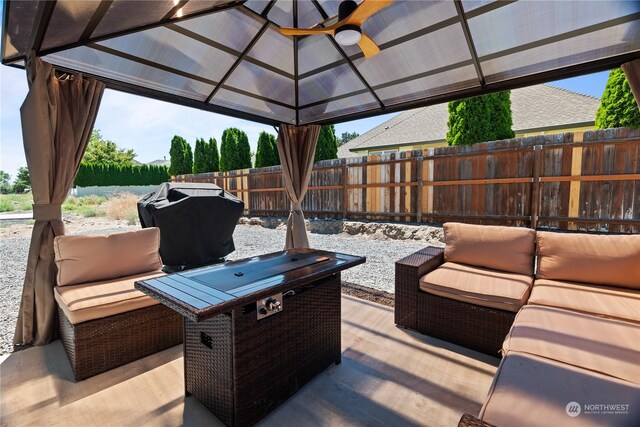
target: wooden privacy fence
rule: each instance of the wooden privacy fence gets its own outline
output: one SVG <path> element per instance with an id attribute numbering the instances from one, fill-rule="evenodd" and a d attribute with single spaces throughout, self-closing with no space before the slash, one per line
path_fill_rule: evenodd
<path id="1" fill-rule="evenodd" d="M 630 233 L 640 233 L 640 129 L 608 129 L 607 130 L 559 134 L 498 141 L 466 147 L 449 147 L 326 161 L 315 163 L 303 208 L 307 217 L 404 221 L 423 223 L 442 223 L 448 221 L 526 226 L 540 228 Z M 283 187 L 281 168 L 277 167 L 178 176 L 173 180 L 185 182 L 212 182 L 243 199 L 247 215 L 280 216 L 288 214 L 289 203 Z"/>

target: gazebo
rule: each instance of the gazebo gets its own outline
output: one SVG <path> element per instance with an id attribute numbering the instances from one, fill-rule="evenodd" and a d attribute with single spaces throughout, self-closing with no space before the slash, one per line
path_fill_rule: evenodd
<path id="1" fill-rule="evenodd" d="M 342 122 L 561 79 L 622 66 L 636 98 L 640 102 L 640 1 L 583 2 L 579 1 L 407 1 L 359 0 L 340 16 L 340 2 L 331 0 L 177 0 L 139 1 L 111 0 L 93 1 L 49 0 L 45 1 L 6 1 L 3 20 L 2 64 L 26 69 L 30 90 L 21 110 L 25 150 L 32 179 L 35 221 L 21 307 L 14 343 L 47 344 L 53 337 L 55 303 L 51 294 L 54 283 L 53 238 L 64 233 L 60 208 L 78 170 L 105 88 L 116 90 L 271 125 L 279 128 L 278 146 L 291 207 L 286 247 L 308 246 L 301 207 L 310 174 L 319 125 Z M 316 30 L 295 36 L 283 28 Z"/>

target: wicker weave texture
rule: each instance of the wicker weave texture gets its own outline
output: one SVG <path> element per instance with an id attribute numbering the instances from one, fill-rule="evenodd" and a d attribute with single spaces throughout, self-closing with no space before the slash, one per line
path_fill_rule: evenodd
<path id="1" fill-rule="evenodd" d="M 223 422 L 228 425 L 233 425 L 233 375 L 232 318 L 227 314 L 222 314 L 198 323 L 185 318 L 185 344 L 184 348 L 185 380 L 186 391 L 194 396 Z"/>
<path id="2" fill-rule="evenodd" d="M 278 406 L 313 378 L 333 363 L 339 363 L 341 354 L 340 291 L 340 274 L 332 276 L 295 289 L 295 295 L 284 299 L 282 312 L 258 321 L 254 303 L 233 309 L 230 317 L 226 314 L 198 323 L 186 322 L 186 378 L 187 390 L 216 415 L 224 424 L 239 426 L 252 425 Z M 212 344 L 205 345 L 202 340 Z"/>
<path id="3" fill-rule="evenodd" d="M 463 414 L 459 422 L 458 427 L 494 427 L 493 425 L 485 422 L 469 414 Z"/>
<path id="4" fill-rule="evenodd" d="M 147 356 L 182 342 L 182 318 L 178 313 L 160 304 L 104 318 L 88 321 L 75 325 L 71 324 L 62 310 L 58 308 L 61 340 L 69 359 L 76 381 L 81 380 Z"/>
<path id="5" fill-rule="evenodd" d="M 503 342 L 514 321 L 516 313 L 476 305 L 434 295 L 424 292 L 418 292 L 417 326 L 416 331 L 494 356 L 499 357 Z"/>
<path id="6" fill-rule="evenodd" d="M 396 262 L 395 267 L 395 323 L 406 328 L 416 329 L 417 297 L 419 290 L 419 281 L 420 277 L 433 270 L 443 263 L 444 259 L 444 249 L 435 247 L 426 247 Z"/>

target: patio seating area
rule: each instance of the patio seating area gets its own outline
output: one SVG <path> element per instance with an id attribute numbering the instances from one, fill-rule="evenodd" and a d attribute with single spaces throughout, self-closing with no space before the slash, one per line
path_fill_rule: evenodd
<path id="1" fill-rule="evenodd" d="M 463 413 L 478 414 L 494 376 L 499 360 L 455 345 L 395 327 L 393 319 L 393 309 L 349 296 L 342 295 L 342 363 L 329 368 L 262 421 L 259 425 L 302 425 L 408 426 L 429 425 L 456 425 Z M 185 398 L 182 346 L 176 346 L 132 363 L 76 383 L 61 343 L 57 341 L 46 346 L 36 347 L 11 354 L 2 364 L 0 383 L 2 387 L 0 411 L 5 425 L 41 425 L 44 420 L 54 425 L 222 425 L 209 411 L 191 396 Z"/>
<path id="2" fill-rule="evenodd" d="M 491 425 L 565 425 L 573 414 L 567 408 L 571 402 L 598 402 L 602 405 L 621 405 L 619 411 L 584 413 L 584 422 L 605 425 L 624 425 L 640 418 L 640 411 L 633 406 L 640 398 L 640 326 L 637 321 L 640 304 L 640 236 L 571 234 L 531 230 L 524 228 L 446 223 L 444 229 L 446 245 L 444 249 L 428 247 L 396 262 L 396 322 L 402 326 L 490 354 L 500 354 L 504 357 L 478 419 Z M 604 259 L 608 268 L 601 268 Z"/>
<path id="3" fill-rule="evenodd" d="M 606 191 L 628 233 L 639 225 L 640 151 L 624 139 L 638 134 L 622 128 L 611 138 L 624 149 L 593 155 L 581 131 L 555 170 L 542 170 L 547 155 L 556 157 L 554 145 L 515 152 L 520 142 L 506 140 L 468 147 L 450 156 L 497 150 L 507 154 L 504 176 L 483 179 L 476 171 L 496 166 L 493 161 L 444 162 L 440 167 L 454 171 L 450 179 L 435 179 L 433 156 L 394 156 L 388 182 L 372 180 L 350 184 L 347 165 L 340 171 L 340 182 L 311 189 L 344 189 L 337 214 L 349 212 L 347 188 L 398 188 L 398 212 L 422 222 L 422 212 L 436 213 L 433 196 L 470 201 L 479 187 L 491 195 L 491 202 L 465 212 L 468 222 L 514 221 L 500 231 L 461 226 L 457 237 L 449 233 L 445 250 L 424 249 L 396 263 L 395 309 L 340 293 L 340 270 L 365 262 L 366 254 L 338 254 L 310 247 L 303 208 L 311 179 L 320 127 L 622 67 L 636 104 L 640 105 L 640 1 L 444 1 L 343 0 L 85 1 L 5 1 L 3 7 L 2 64 L 26 70 L 29 89 L 20 111 L 23 144 L 32 186 L 34 223 L 13 344 L 31 347 L 3 359 L 0 375 L 2 425 L 242 425 L 305 426 L 382 426 L 527 425 L 639 425 L 640 380 L 637 374 L 640 278 L 640 236 L 570 236 L 540 230 L 539 200 L 551 196 L 540 189 L 543 182 L 565 188 L 567 197 L 553 203 L 570 205 L 565 230 L 577 231 L 581 196 L 596 212 L 601 200 L 580 182 L 596 179 L 622 191 Z M 102 244 L 64 248 L 66 237 L 61 208 L 78 173 L 106 88 L 276 127 L 280 186 L 274 189 L 287 196 L 285 251 L 263 257 L 282 257 L 284 267 L 254 257 L 240 262 L 188 270 L 223 254 L 192 261 L 178 260 L 179 274 L 146 281 L 135 274 L 161 274 L 159 231 L 142 230 L 153 242 L 106 258 Z M 499 215 L 492 205 L 513 203 L 514 196 L 496 197 L 493 188 L 515 184 L 531 185 L 529 211 Z M 185 317 L 181 337 L 179 317 L 153 312 L 152 334 L 136 315 L 157 303 Z M 627 405 L 626 415 L 602 413 L 576 415 L 589 405 Z M 235 415 L 217 418 L 213 387 L 221 388 Z M 204 406 L 189 385 L 192 375 L 206 377 Z M 289 394 L 277 395 L 278 371 L 288 370 Z M 464 193 L 436 193 L 435 186 L 468 186 Z M 232 185 L 233 198 L 249 197 L 249 186 Z M 365 190 L 362 203 L 373 218 L 386 212 L 376 212 Z M 322 324 L 315 316 L 314 304 L 331 312 Z M 381 161 L 375 158 L 357 166 L 362 174 Z M 84 358 L 105 355 L 107 360 L 81 366 Z M 299 354 L 285 354 L 291 341 L 305 349 Z M 331 355 L 307 375 L 324 349 Z M 237 379 L 242 376 L 248 393 L 239 397 Z M 105 289 L 103 281 L 117 279 L 122 286 Z M 527 168 L 517 157 L 536 157 Z M 264 342 L 279 351 L 263 355 Z M 164 320 L 173 325 L 166 337 L 162 332 Z M 189 214 L 180 214 L 180 220 L 198 224 Z M 201 226 L 192 240 L 205 241 Z M 461 220 L 445 213 L 441 223 Z M 330 353 L 322 337 L 332 334 Z M 99 312 L 112 302 L 117 311 Z M 608 173 L 599 163 L 616 164 Z M 224 216 L 232 227 L 238 217 Z M 141 341 L 141 350 L 127 353 Z M 612 232 L 601 227 L 588 232 Z"/>

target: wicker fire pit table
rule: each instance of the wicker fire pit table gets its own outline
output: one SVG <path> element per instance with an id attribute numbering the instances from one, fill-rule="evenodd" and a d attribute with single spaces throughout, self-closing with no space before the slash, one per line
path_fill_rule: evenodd
<path id="1" fill-rule="evenodd" d="M 341 320 L 340 271 L 365 262 L 364 257 L 307 249 L 294 249 L 196 269 L 138 282 L 134 286 L 184 316 L 185 395 L 191 394 L 227 425 L 241 426 L 254 424 L 279 405 L 317 375 L 333 363 L 341 363 Z"/>

